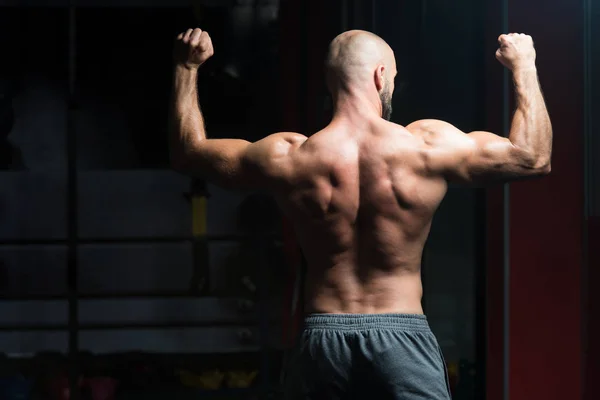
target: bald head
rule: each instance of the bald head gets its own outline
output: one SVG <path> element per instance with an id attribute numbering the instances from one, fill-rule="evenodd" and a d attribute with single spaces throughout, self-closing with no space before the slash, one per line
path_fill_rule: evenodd
<path id="1" fill-rule="evenodd" d="M 373 33 L 357 30 L 352 30 L 339 35 L 331 42 L 326 62 L 326 66 L 328 85 L 334 96 L 339 91 L 352 91 L 367 94 L 374 89 L 382 97 L 382 101 L 388 101 L 391 108 L 391 97 L 393 90 L 393 81 L 397 72 L 394 54 L 389 45 L 381 38 Z"/>

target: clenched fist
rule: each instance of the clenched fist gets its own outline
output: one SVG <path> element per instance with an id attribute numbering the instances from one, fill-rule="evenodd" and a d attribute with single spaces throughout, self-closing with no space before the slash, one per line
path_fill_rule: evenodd
<path id="1" fill-rule="evenodd" d="M 500 48 L 497 50 L 496 55 L 497 59 L 505 66 L 512 71 L 519 68 L 535 68 L 536 53 L 532 37 L 524 34 L 517 34 L 513 33 L 506 35 L 501 35 L 498 40 Z"/>
<path id="2" fill-rule="evenodd" d="M 186 32 L 178 35 L 175 45 L 174 57 L 176 63 L 183 65 L 189 68 L 197 68 L 206 62 L 214 54 L 214 50 L 211 39 L 208 33 L 197 28 L 195 29 L 190 29 Z"/>

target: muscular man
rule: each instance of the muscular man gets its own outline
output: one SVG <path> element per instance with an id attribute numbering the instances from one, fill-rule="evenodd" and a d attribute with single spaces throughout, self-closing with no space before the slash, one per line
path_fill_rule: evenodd
<path id="1" fill-rule="evenodd" d="M 334 100 L 334 114 L 330 125 L 309 137 L 293 132 L 276 133 L 257 142 L 207 139 L 196 90 L 197 69 L 214 54 L 209 34 L 196 28 L 180 35 L 177 40 L 171 139 L 174 166 L 179 170 L 230 188 L 245 187 L 270 191 L 293 224 L 307 261 L 306 306 L 308 314 L 286 385 L 288 399 L 450 399 L 443 360 L 437 341 L 430 331 L 421 307 L 422 287 L 420 276 L 421 256 L 435 210 L 442 201 L 450 181 L 468 184 L 542 176 L 550 172 L 552 128 L 538 81 L 533 42 L 529 36 L 519 34 L 501 35 L 497 57 L 513 74 L 517 107 L 508 139 L 485 131 L 466 134 L 448 123 L 436 120 L 420 120 L 405 127 L 389 122 L 396 67 L 393 51 L 380 37 L 364 31 L 349 31 L 338 36 L 331 44 L 326 62 L 327 82 Z"/>

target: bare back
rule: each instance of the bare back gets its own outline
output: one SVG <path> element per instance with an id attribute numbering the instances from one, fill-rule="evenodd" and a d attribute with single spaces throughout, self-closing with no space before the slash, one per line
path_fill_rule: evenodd
<path id="1" fill-rule="evenodd" d="M 294 225 L 308 264 L 308 274 L 306 283 L 307 312 L 334 313 L 422 313 L 421 303 L 422 289 L 420 275 L 421 256 L 434 213 L 446 193 L 447 183 L 442 177 L 427 177 L 421 149 L 423 140 L 403 128 L 380 119 L 367 124 L 360 131 L 341 125 L 328 127 L 310 138 L 293 153 L 292 162 L 297 173 L 287 191 L 278 196 L 279 203 Z"/>
<path id="2" fill-rule="evenodd" d="M 308 261 L 307 311 L 329 313 L 421 313 L 420 260 L 433 215 L 447 190 L 447 181 L 472 184 L 541 177 L 551 172 L 552 126 L 540 87 L 535 64 L 536 54 L 531 37 L 519 34 L 501 35 L 496 56 L 514 75 L 516 108 L 508 138 L 482 131 L 466 133 L 446 122 L 434 120 L 418 121 L 404 128 L 386 121 L 391 117 L 394 80 L 398 73 L 393 50 L 379 36 L 363 31 L 346 31 L 332 41 L 326 61 L 326 76 L 333 102 L 333 118 L 330 126 L 309 138 L 293 132 L 278 132 L 254 143 L 239 139 L 207 139 L 204 120 L 198 104 L 197 69 L 215 53 L 209 35 L 199 29 L 190 30 L 178 36 L 170 125 L 172 162 L 175 169 L 228 188 L 252 188 L 272 191 L 295 226 L 298 238 Z"/>

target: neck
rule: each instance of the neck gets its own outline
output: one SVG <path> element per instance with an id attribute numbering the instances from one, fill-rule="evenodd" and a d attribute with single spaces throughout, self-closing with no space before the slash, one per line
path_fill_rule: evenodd
<path id="1" fill-rule="evenodd" d="M 333 120 L 337 120 L 364 121 L 382 117 L 382 106 L 377 94 L 377 100 L 373 99 L 375 96 L 364 93 L 359 94 L 350 90 L 343 91 L 339 90 L 334 94 L 333 103 Z"/>

